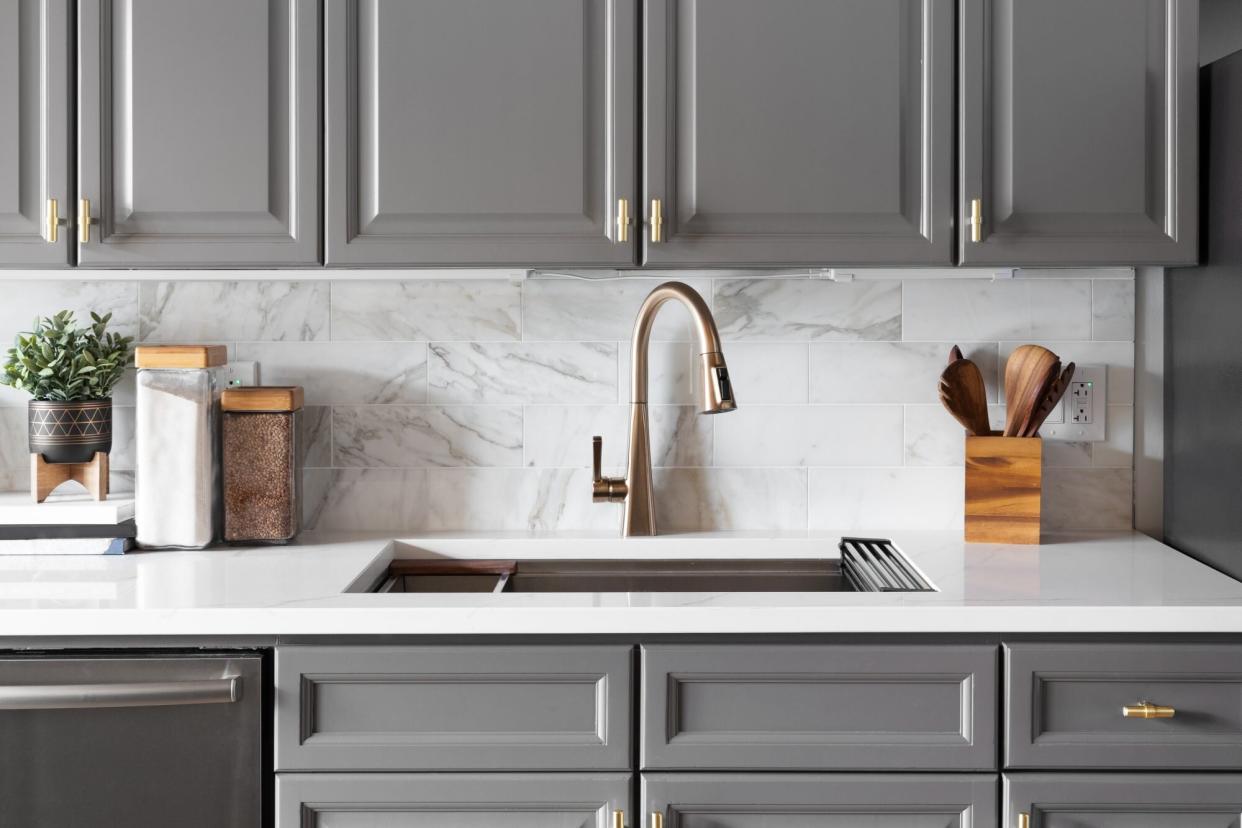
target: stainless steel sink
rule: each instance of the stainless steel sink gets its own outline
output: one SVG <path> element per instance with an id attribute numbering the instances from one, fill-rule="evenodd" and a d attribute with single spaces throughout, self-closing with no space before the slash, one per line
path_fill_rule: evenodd
<path id="1" fill-rule="evenodd" d="M 841 540 L 839 558 L 633 559 L 536 559 L 514 560 L 440 558 L 394 560 L 373 591 L 389 593 L 548 593 L 645 592 L 711 593 L 732 592 L 822 592 L 927 591 L 933 589 L 906 557 L 887 541 L 849 538 Z"/>

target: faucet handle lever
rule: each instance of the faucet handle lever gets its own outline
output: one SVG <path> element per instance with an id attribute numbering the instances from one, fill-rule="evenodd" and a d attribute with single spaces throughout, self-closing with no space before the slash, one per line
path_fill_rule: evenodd
<path id="1" fill-rule="evenodd" d="M 593 437 L 593 460 L 592 499 L 596 502 L 623 502 L 626 498 L 628 488 L 624 478 L 607 478 L 602 476 L 602 450 L 603 438 L 597 435 Z"/>

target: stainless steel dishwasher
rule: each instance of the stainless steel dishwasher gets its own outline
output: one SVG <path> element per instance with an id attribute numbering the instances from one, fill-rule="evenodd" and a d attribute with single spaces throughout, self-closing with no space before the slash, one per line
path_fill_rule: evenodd
<path id="1" fill-rule="evenodd" d="M 106 654 L 7 654 L 0 657 L 0 825 L 4 828 L 170 828 L 245 828 L 262 826 L 266 783 L 263 728 L 264 669 L 261 653 L 124 653 Z"/>

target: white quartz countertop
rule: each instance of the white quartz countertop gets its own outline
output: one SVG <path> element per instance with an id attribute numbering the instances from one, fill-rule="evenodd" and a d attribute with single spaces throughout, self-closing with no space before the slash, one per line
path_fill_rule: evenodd
<path id="1" fill-rule="evenodd" d="M 838 532 L 778 536 L 721 532 L 623 540 L 589 535 L 447 534 L 412 538 L 312 535 L 291 546 L 131 553 L 124 556 L 0 556 L 0 637 L 157 636 L 486 635 L 721 633 L 956 633 L 1087 632 L 1242 633 L 1242 584 L 1136 532 L 1052 535 L 1040 546 L 965 545 L 959 533 L 874 533 L 892 539 L 939 590 L 931 593 L 741 593 L 369 594 L 363 591 L 381 577 L 390 559 L 400 557 L 582 558 L 837 557 Z"/>

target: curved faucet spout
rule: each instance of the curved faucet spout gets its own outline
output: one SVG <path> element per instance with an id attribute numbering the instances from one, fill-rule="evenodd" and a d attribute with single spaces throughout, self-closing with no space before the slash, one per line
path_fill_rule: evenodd
<path id="1" fill-rule="evenodd" d="M 649 390 L 649 345 L 654 322 L 660 308 L 670 300 L 678 300 L 690 313 L 698 346 L 695 364 L 695 382 L 694 387 L 696 406 L 700 413 L 711 414 L 735 410 L 736 404 L 721 347 L 720 337 L 712 314 L 700 295 L 686 284 L 674 281 L 660 284 L 647 296 L 637 314 L 632 341 L 631 365 L 632 375 L 631 391 L 633 404 L 647 403 Z"/>

